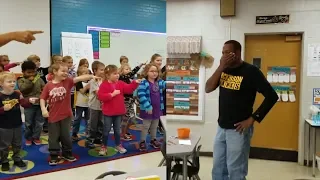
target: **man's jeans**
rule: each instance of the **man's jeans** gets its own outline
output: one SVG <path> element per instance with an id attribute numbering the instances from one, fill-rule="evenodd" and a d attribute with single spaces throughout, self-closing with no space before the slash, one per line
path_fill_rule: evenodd
<path id="1" fill-rule="evenodd" d="M 248 173 L 248 163 L 250 147 L 250 142 L 253 132 L 253 127 L 248 128 L 241 134 L 233 129 L 224 129 L 218 126 L 217 132 L 214 144 L 213 161 L 212 180 L 245 180 Z"/>
<path id="2" fill-rule="evenodd" d="M 40 139 L 40 135 L 43 127 L 44 121 L 44 119 L 42 115 L 41 109 L 39 105 L 32 105 L 31 107 L 27 108 L 24 109 L 25 119 L 25 136 L 26 140 L 30 140 L 30 141 L 34 140 L 38 140 Z"/>

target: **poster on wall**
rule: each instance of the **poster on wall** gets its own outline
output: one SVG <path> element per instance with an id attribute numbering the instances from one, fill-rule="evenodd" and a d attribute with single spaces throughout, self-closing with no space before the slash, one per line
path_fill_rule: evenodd
<path id="1" fill-rule="evenodd" d="M 320 76 L 320 43 L 315 43 L 313 44 L 308 44 L 308 52 L 307 69 L 307 76 Z"/>
<path id="2" fill-rule="evenodd" d="M 313 88 L 313 105 L 320 105 L 320 88 Z"/>
<path id="3" fill-rule="evenodd" d="M 294 85 L 274 85 L 272 86 L 273 88 L 276 92 L 278 96 L 278 102 L 292 102 L 290 103 L 296 102 L 296 86 Z"/>
<path id="4" fill-rule="evenodd" d="M 267 80 L 271 83 L 295 83 L 297 78 L 296 75 L 297 77 L 296 71 L 297 71 L 296 67 L 284 66 L 274 66 L 272 67 L 268 67 L 267 76 Z"/>
<path id="5" fill-rule="evenodd" d="M 177 120 L 180 116 L 181 120 L 188 118 L 196 120 L 202 120 L 202 105 L 201 92 L 203 95 L 200 84 L 201 80 L 200 75 L 200 71 L 203 71 L 199 64 L 195 61 L 188 58 L 167 58 L 167 70 L 166 81 L 167 85 L 166 96 L 166 108 L 167 118 L 175 116 Z M 201 116 L 201 119 L 197 118 Z"/>

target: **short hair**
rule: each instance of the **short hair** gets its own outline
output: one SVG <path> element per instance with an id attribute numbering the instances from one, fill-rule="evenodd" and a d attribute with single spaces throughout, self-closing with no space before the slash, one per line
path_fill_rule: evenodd
<path id="1" fill-rule="evenodd" d="M 91 65 L 92 70 L 93 72 L 99 68 L 99 66 L 105 66 L 102 62 L 95 60 L 97 61 L 94 61 Z"/>
<path id="2" fill-rule="evenodd" d="M 50 72 L 48 73 L 53 73 L 53 71 L 57 71 L 61 68 L 60 67 L 64 66 L 68 66 L 64 63 L 56 63 L 52 65 L 49 67 Z"/>
<path id="3" fill-rule="evenodd" d="M 28 56 L 27 60 L 30 61 L 40 61 L 40 57 L 34 54 L 29 56 Z"/>
<path id="4" fill-rule="evenodd" d="M 16 79 L 16 77 L 14 73 L 10 72 L 3 72 L 1 73 L 0 74 L 0 84 L 2 84 L 5 80 L 5 79 L 9 78 Z"/>
<path id="5" fill-rule="evenodd" d="M 124 56 L 121 56 L 120 59 L 120 63 L 121 63 L 125 60 L 129 61 L 128 57 Z"/>
<path id="6" fill-rule="evenodd" d="M 70 56 L 64 56 L 62 60 L 62 62 L 66 63 L 67 61 L 72 60 L 74 59 Z"/>
<path id="7" fill-rule="evenodd" d="M 105 67 L 105 74 L 108 75 L 109 75 L 114 72 L 118 72 L 118 67 L 115 65 L 109 65 Z"/>
<path id="8" fill-rule="evenodd" d="M 32 61 L 27 61 L 29 60 L 25 61 L 24 61 L 21 66 L 22 72 L 26 71 L 27 70 L 35 70 L 36 68 L 36 64 Z"/>
<path id="9" fill-rule="evenodd" d="M 234 40 L 229 40 L 224 43 L 226 45 L 227 44 L 231 44 L 233 46 L 233 50 L 236 51 L 240 51 L 241 53 L 242 47 L 241 45 L 238 41 Z"/>

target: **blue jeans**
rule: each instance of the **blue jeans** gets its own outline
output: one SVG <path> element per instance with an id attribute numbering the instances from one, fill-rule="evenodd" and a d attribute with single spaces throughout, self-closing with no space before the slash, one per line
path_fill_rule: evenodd
<path id="1" fill-rule="evenodd" d="M 25 119 L 25 139 L 28 140 L 34 140 L 32 139 L 38 140 L 40 139 L 40 135 L 43 127 L 44 121 L 44 119 L 42 115 L 41 109 L 39 105 L 32 105 L 31 107 L 27 108 L 24 109 Z"/>
<path id="2" fill-rule="evenodd" d="M 76 106 L 76 113 L 75 118 L 73 122 L 73 135 L 77 135 L 79 131 L 82 118 L 83 113 L 84 115 L 85 123 L 86 127 L 85 132 L 88 133 L 88 127 L 89 115 L 89 111 L 88 107 L 82 107 Z"/>
<path id="3" fill-rule="evenodd" d="M 241 134 L 233 129 L 224 129 L 218 126 L 214 144 L 214 148 L 213 157 L 214 157 L 212 173 L 212 180 L 245 180 L 248 173 L 248 163 L 250 148 L 250 143 L 253 132 L 253 127 L 251 127 L 246 130 Z"/>
<path id="4" fill-rule="evenodd" d="M 121 120 L 122 116 L 108 116 L 104 115 L 104 123 L 103 127 L 104 137 L 104 145 L 107 146 L 108 144 L 108 139 L 111 128 L 113 127 L 115 140 L 115 145 L 118 146 L 122 143 L 120 141 L 120 137 L 121 131 L 120 133 L 121 124 Z"/>

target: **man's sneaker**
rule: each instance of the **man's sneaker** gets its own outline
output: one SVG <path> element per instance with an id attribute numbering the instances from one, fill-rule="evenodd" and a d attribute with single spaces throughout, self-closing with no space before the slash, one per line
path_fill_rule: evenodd
<path id="1" fill-rule="evenodd" d="M 70 162 L 73 162 L 77 160 L 72 154 L 72 152 L 68 152 L 70 151 L 66 152 L 63 152 L 62 154 L 62 158 Z"/>
<path id="2" fill-rule="evenodd" d="M 73 134 L 72 137 L 72 141 L 74 142 L 79 141 L 79 136 L 78 138 L 77 134 Z"/>
<path id="3" fill-rule="evenodd" d="M 118 146 L 116 146 L 117 151 L 122 154 L 126 153 L 127 151 L 121 144 Z"/>
<path id="4" fill-rule="evenodd" d="M 51 155 L 49 163 L 50 166 L 54 166 L 58 164 L 59 161 L 58 156 L 54 155 Z"/>
<path id="5" fill-rule="evenodd" d="M 101 147 L 98 154 L 100 155 L 98 156 L 106 156 L 107 154 L 107 148 L 105 146 L 101 146 Z"/>
<path id="6" fill-rule="evenodd" d="M 35 145 L 41 145 L 41 143 L 40 139 L 34 139 L 33 142 Z"/>
<path id="7" fill-rule="evenodd" d="M 19 161 L 14 161 L 14 165 L 18 167 L 23 168 L 27 166 L 26 163 L 21 160 Z"/>
<path id="8" fill-rule="evenodd" d="M 2 163 L 1 170 L 2 171 L 9 171 L 10 169 L 10 167 L 9 162 L 5 162 L 7 163 Z"/>
<path id="9" fill-rule="evenodd" d="M 27 146 L 31 146 L 32 145 L 32 141 L 30 140 L 26 140 L 25 145 Z"/>
<path id="10" fill-rule="evenodd" d="M 124 134 L 121 138 L 122 140 L 127 141 L 131 141 L 133 139 L 131 137 L 126 134 Z"/>
<path id="11" fill-rule="evenodd" d="M 147 150 L 146 143 L 147 142 L 144 141 L 140 142 L 139 147 L 140 151 L 146 151 Z"/>
<path id="12" fill-rule="evenodd" d="M 151 140 L 150 143 L 151 146 L 156 149 L 160 148 L 161 144 L 155 139 L 153 140 Z"/>

